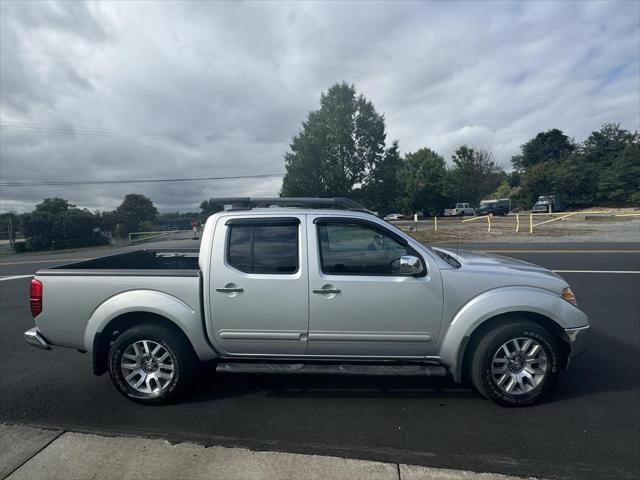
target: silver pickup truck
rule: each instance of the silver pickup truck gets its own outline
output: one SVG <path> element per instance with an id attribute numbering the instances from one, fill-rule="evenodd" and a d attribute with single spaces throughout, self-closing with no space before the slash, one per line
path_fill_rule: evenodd
<path id="1" fill-rule="evenodd" d="M 255 208 L 256 202 L 212 215 L 206 222 L 199 250 L 138 250 L 38 271 L 31 285 L 30 302 L 36 326 L 25 333 L 27 343 L 45 349 L 58 345 L 90 353 L 97 376 L 108 371 L 117 389 L 131 399 L 145 403 L 165 402 L 193 383 L 199 362 L 214 361 L 217 371 L 231 373 L 319 373 L 361 375 L 398 375 L 449 376 L 456 382 L 468 379 L 482 395 L 508 407 L 531 404 L 547 392 L 571 357 L 585 348 L 589 329 L 588 317 L 580 310 L 566 280 L 544 268 L 510 258 L 424 246 L 394 226 L 366 212 L 340 209 L 337 200 L 332 208 Z"/>

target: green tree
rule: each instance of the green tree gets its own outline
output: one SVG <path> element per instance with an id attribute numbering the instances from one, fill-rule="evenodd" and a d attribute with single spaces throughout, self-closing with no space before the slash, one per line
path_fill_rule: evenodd
<path id="1" fill-rule="evenodd" d="M 22 223 L 22 232 L 25 237 L 28 250 L 41 250 L 50 248 L 51 244 L 54 239 L 52 233 L 55 216 L 51 213 L 36 210 L 23 216 Z"/>
<path id="2" fill-rule="evenodd" d="M 503 180 L 495 191 L 489 195 L 489 197 L 498 199 L 503 198 L 510 198 L 515 195 L 516 195 L 519 189 L 518 187 L 512 187 L 507 179 Z"/>
<path id="3" fill-rule="evenodd" d="M 554 194 L 560 193 L 555 188 L 558 183 L 559 173 L 568 171 L 562 169 L 560 165 L 568 160 L 576 149 L 576 144 L 559 129 L 552 129 L 544 132 L 540 132 L 533 138 L 521 146 L 521 153 L 511 158 L 515 170 L 521 174 L 522 189 L 520 193 L 519 202 L 525 207 L 529 204 L 533 204 L 539 195 Z M 571 177 L 571 181 L 575 182 L 577 177 Z"/>
<path id="4" fill-rule="evenodd" d="M 598 170 L 595 201 L 604 205 L 622 205 L 630 201 L 633 194 L 640 191 L 640 135 L 636 132 L 630 132 L 621 128 L 619 124 L 606 124 L 598 131 L 592 132 L 581 147 L 580 152 L 582 162 L 591 165 Z"/>
<path id="5" fill-rule="evenodd" d="M 92 237 L 94 227 L 96 226 L 96 221 L 94 215 L 86 209 L 71 208 L 66 211 L 58 215 L 53 225 L 53 236 L 56 240 L 71 239 L 80 239 Z"/>
<path id="6" fill-rule="evenodd" d="M 128 232 L 134 232 L 138 230 L 140 223 L 147 221 L 154 221 L 158 213 L 156 208 L 151 200 L 147 197 L 141 194 L 131 193 L 126 195 L 120 206 L 118 206 L 115 212 L 117 223 L 122 223 L 126 225 Z"/>
<path id="7" fill-rule="evenodd" d="M 402 185 L 400 176 L 400 172 L 402 165 L 398 142 L 394 141 L 390 147 L 386 150 L 382 159 L 369 174 L 366 179 L 362 188 L 354 192 L 358 200 L 364 204 L 370 209 L 376 211 L 382 216 L 401 207 Z"/>
<path id="8" fill-rule="evenodd" d="M 521 173 L 516 170 L 511 171 L 507 176 L 507 180 L 510 187 L 515 188 L 520 187 L 521 183 Z"/>
<path id="9" fill-rule="evenodd" d="M 22 232 L 26 238 L 27 248 L 31 250 L 40 250 L 55 247 L 80 246 L 84 243 L 89 245 L 94 238 L 94 229 L 97 224 L 97 219 L 92 213 L 85 209 L 71 208 L 64 208 L 64 204 L 69 205 L 66 201 L 47 202 L 48 199 L 37 205 L 34 211 L 22 217 Z"/>
<path id="10" fill-rule="evenodd" d="M 600 174 L 597 164 L 591 162 L 578 149 L 558 164 L 548 162 L 541 166 L 544 170 L 540 172 L 528 172 L 525 176 L 526 191 L 530 202 L 534 201 L 537 195 L 551 193 L 558 195 L 567 207 L 586 207 L 595 204 L 596 192 L 594 187 Z M 535 182 L 536 175 L 545 178 L 544 182 Z"/>
<path id="11" fill-rule="evenodd" d="M 533 204 L 539 195 L 555 194 L 555 186 L 558 180 L 558 175 L 560 172 L 560 165 L 553 162 L 541 162 L 527 169 L 523 176 L 523 200 L 528 204 Z"/>
<path id="12" fill-rule="evenodd" d="M 13 233 L 15 239 L 15 233 L 20 231 L 22 218 L 14 212 L 6 212 L 4 213 L 0 213 L 0 232 L 7 232 L 7 238 L 9 237 L 9 233 Z"/>
<path id="13" fill-rule="evenodd" d="M 495 191 L 502 181 L 507 178 L 506 173 L 495 163 L 492 153 L 486 150 L 476 150 L 463 144 L 457 149 L 452 157 L 453 167 L 448 173 L 448 179 L 445 191 L 449 197 L 457 202 L 467 202 L 477 206 L 482 198 Z"/>
<path id="14" fill-rule="evenodd" d="M 377 113 L 372 103 L 363 96 L 357 94 L 354 86 L 343 83 L 332 86 L 326 93 L 321 94 L 319 109 L 309 113 L 301 131 L 292 140 L 289 151 L 285 155 L 286 172 L 281 191 L 281 196 L 350 196 L 357 185 L 362 183 L 368 175 L 383 160 L 386 135 L 384 117 Z"/>
<path id="15" fill-rule="evenodd" d="M 210 201 L 211 200 L 205 200 L 201 202 L 200 207 L 201 211 L 202 209 L 201 217 L 205 220 L 210 216 L 218 212 L 223 210 L 224 206 Z"/>
<path id="16" fill-rule="evenodd" d="M 560 196 L 566 205 L 572 207 L 581 207 L 634 204 L 634 194 L 640 190 L 640 149 L 638 132 L 633 133 L 621 128 L 619 124 L 604 124 L 600 130 L 592 132 L 584 142 L 575 145 L 565 136 L 553 135 L 557 140 L 555 149 L 547 148 L 546 152 L 555 151 L 545 157 L 540 153 L 535 155 L 531 154 L 532 146 L 541 143 L 535 141 L 550 132 L 542 132 L 522 147 L 522 154 L 512 159 L 515 167 L 520 169 L 522 180 L 522 203 L 531 205 L 539 195 L 554 193 Z M 525 158 L 538 158 L 537 162 L 521 161 Z"/>
<path id="17" fill-rule="evenodd" d="M 615 158 L 611 169 L 603 171 L 598 184 L 599 195 L 603 202 L 610 205 L 623 205 L 627 204 L 636 206 L 640 206 L 640 145 L 637 132 L 633 141 Z M 606 197 L 602 192 L 607 192 Z"/>
<path id="18" fill-rule="evenodd" d="M 524 171 L 533 166 L 545 162 L 550 162 L 559 163 L 574 151 L 575 147 L 574 142 L 559 129 L 552 129 L 545 132 L 540 132 L 532 139 L 521 146 L 521 154 L 513 157 L 512 162 L 515 169 L 519 171 Z"/>
<path id="19" fill-rule="evenodd" d="M 443 193 L 443 188 L 446 176 L 445 159 L 430 148 L 421 148 L 415 152 L 406 154 L 403 160 L 400 176 L 403 189 L 402 200 L 403 209 L 408 213 L 420 211 L 433 214 L 440 213 L 447 201 Z"/>
<path id="20" fill-rule="evenodd" d="M 58 197 L 52 198 L 46 198 L 40 203 L 35 206 L 35 211 L 40 212 L 54 214 L 54 215 L 60 213 L 69 209 L 75 207 L 75 205 L 71 204 L 66 200 Z"/>
<path id="21" fill-rule="evenodd" d="M 102 211 L 104 212 L 97 211 L 95 212 L 96 220 L 99 226 L 102 230 L 111 232 L 115 232 L 116 226 L 118 222 L 117 216 L 115 210 L 111 211 Z"/>

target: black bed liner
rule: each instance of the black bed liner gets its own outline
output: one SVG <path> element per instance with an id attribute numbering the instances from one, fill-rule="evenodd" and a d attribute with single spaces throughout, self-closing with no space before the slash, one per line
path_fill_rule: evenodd
<path id="1" fill-rule="evenodd" d="M 199 269 L 198 260 L 198 249 L 141 249 L 63 265 L 36 272 L 37 275 L 97 275 L 136 276 L 140 275 L 155 276 L 198 276 Z"/>

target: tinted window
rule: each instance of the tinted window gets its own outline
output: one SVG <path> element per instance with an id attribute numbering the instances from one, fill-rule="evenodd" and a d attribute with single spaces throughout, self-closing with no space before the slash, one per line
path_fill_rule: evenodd
<path id="1" fill-rule="evenodd" d="M 242 271 L 247 272 L 251 272 L 251 246 L 252 226 L 236 226 L 238 227 L 230 227 L 228 247 L 228 260 L 229 264 Z"/>
<path id="2" fill-rule="evenodd" d="M 289 226 L 254 226 L 254 262 L 253 273 L 295 273 L 298 268 L 298 262 L 297 241 L 298 227 L 294 225 Z"/>
<path id="3" fill-rule="evenodd" d="M 298 225 L 281 225 L 277 226 L 265 225 L 231 225 L 229 235 L 227 258 L 228 263 L 235 268 L 247 273 L 280 274 L 295 273 L 298 269 Z"/>
<path id="4" fill-rule="evenodd" d="M 377 230 L 361 224 L 327 223 L 318 225 L 318 233 L 321 252 L 321 266 L 324 273 L 335 274 L 396 275 L 400 274 L 400 257 L 407 255 L 407 248 L 391 237 Z"/>

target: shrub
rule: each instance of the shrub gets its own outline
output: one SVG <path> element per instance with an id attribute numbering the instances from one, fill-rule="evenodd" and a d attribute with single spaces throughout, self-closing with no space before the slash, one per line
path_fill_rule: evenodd
<path id="1" fill-rule="evenodd" d="M 105 237 L 99 236 L 94 236 L 92 237 L 60 240 L 52 242 L 52 249 L 56 250 L 72 248 L 76 248 L 105 245 L 109 245 L 109 239 Z"/>
<path id="2" fill-rule="evenodd" d="M 149 221 L 144 221 L 139 224 L 139 230 L 143 232 L 150 231 L 154 230 L 153 229 L 153 222 Z"/>
<path id="3" fill-rule="evenodd" d="M 35 235 L 33 236 L 27 237 L 26 242 L 25 249 L 32 251 L 45 250 L 51 248 L 52 242 L 47 235 Z"/>

